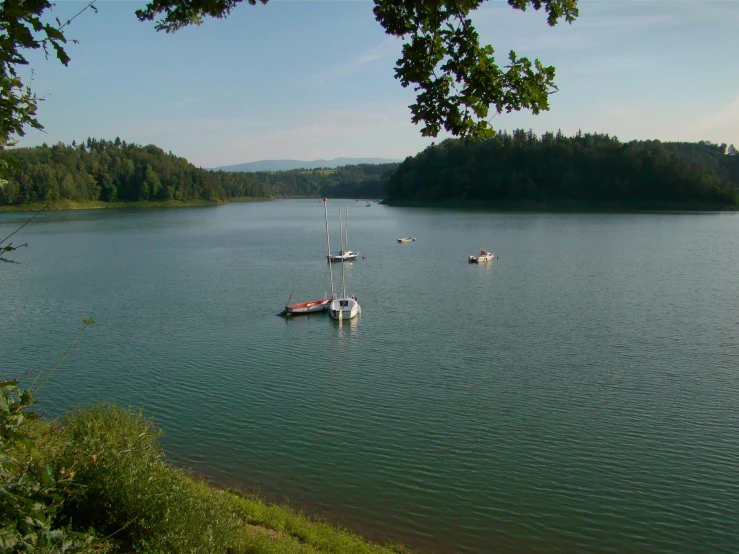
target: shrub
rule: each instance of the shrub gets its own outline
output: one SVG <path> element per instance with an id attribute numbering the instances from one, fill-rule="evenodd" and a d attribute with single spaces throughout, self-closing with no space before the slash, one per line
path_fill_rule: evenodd
<path id="1" fill-rule="evenodd" d="M 34 402 L 32 392 L 19 389 L 17 380 L 0 382 L 0 552 L 69 553 L 84 553 L 101 552 L 105 550 L 104 544 L 95 540 L 94 533 L 76 533 L 71 530 L 70 522 L 59 512 L 65 499 L 76 491 L 72 476 L 38 454 L 38 446 L 35 435 L 36 416 L 30 409 Z"/>

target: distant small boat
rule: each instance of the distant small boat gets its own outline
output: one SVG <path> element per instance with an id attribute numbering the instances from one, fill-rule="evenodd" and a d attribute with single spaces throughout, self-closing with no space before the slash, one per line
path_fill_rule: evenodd
<path id="1" fill-rule="evenodd" d="M 354 252 L 350 250 L 346 250 L 342 247 L 339 252 L 340 253 L 334 255 L 328 254 L 327 258 L 329 262 L 337 263 L 355 261 L 358 256 L 358 252 Z M 348 246 L 348 208 L 346 208 L 346 218 L 347 222 L 345 234 L 341 237 L 345 239 L 344 246 Z"/>
<path id="2" fill-rule="evenodd" d="M 414 241 L 416 241 L 416 238 L 412 237 L 408 237 L 406 238 L 398 238 L 397 241 L 399 243 L 406 243 Z"/>
<path id="3" fill-rule="evenodd" d="M 484 249 L 481 249 L 479 255 L 477 256 L 470 255 L 468 259 L 469 263 L 488 263 L 494 259 L 494 254 Z"/>
<path id="4" fill-rule="evenodd" d="M 353 261 L 357 260 L 358 252 L 340 250 L 338 254 L 332 255 L 327 255 L 329 262 L 340 263 L 346 261 L 346 262 Z"/>
<path id="5" fill-rule="evenodd" d="M 368 200 L 365 206 L 366 207 L 371 207 L 371 205 L 369 201 Z"/>

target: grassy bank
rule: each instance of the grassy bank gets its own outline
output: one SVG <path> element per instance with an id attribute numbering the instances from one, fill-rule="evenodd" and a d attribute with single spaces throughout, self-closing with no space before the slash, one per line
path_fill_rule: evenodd
<path id="1" fill-rule="evenodd" d="M 738 205 L 730 206 L 719 204 L 686 203 L 644 202 L 579 201 L 556 200 L 544 201 L 489 201 L 458 199 L 452 199 L 440 201 L 427 201 L 415 200 L 384 200 L 383 203 L 392 206 L 402 207 L 437 208 L 479 211 L 529 212 L 598 213 L 663 212 L 697 212 L 704 211 L 711 212 L 722 211 L 733 212 L 739 209 Z"/>
<path id="2" fill-rule="evenodd" d="M 158 440 L 162 433 L 140 414 L 107 403 L 74 412 L 55 422 L 28 422 L 31 441 L 19 441 L 10 452 L 14 459 L 21 460 L 22 474 L 36 476 L 45 483 L 65 483 L 63 490 L 56 491 L 63 500 L 49 519 L 56 528 L 68 527 L 67 533 L 86 533 L 88 544 L 84 552 L 134 552 L 156 554 L 171 552 L 226 553 L 299 552 L 374 553 L 411 552 L 403 546 L 372 544 L 358 535 L 282 506 L 270 504 L 257 497 L 214 487 L 189 473 L 167 464 Z M 3 521 L 4 527 L 13 530 L 8 521 Z"/>

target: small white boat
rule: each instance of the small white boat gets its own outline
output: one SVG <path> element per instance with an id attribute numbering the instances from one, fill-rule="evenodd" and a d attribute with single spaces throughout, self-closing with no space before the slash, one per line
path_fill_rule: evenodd
<path id="1" fill-rule="evenodd" d="M 359 253 L 351 251 L 346 251 L 341 250 L 338 254 L 334 255 L 327 255 L 329 262 L 340 263 L 346 261 L 346 262 L 351 261 L 355 261 Z"/>
<path id="2" fill-rule="evenodd" d="M 369 201 L 368 200 L 365 206 L 366 207 L 371 207 L 371 205 Z"/>
<path id="3" fill-rule="evenodd" d="M 408 243 L 414 241 L 416 241 L 416 238 L 412 237 L 408 237 L 406 238 L 398 238 L 397 241 L 399 243 Z"/>
<path id="4" fill-rule="evenodd" d="M 494 259 L 494 254 L 482 248 L 477 256 L 470 255 L 468 259 L 469 263 L 488 263 Z"/>
<path id="5" fill-rule="evenodd" d="M 334 263 L 338 263 L 354 261 L 357 259 L 359 252 L 354 252 L 348 249 L 348 208 L 346 208 L 346 218 L 347 224 L 344 233 L 341 238 L 344 239 L 344 243 L 338 254 L 332 255 L 329 253 L 327 256 L 328 261 Z M 347 247 L 346 251 L 343 247 Z"/>

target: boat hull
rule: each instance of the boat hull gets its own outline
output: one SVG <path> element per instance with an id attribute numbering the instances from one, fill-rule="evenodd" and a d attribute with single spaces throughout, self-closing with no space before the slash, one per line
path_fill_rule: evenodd
<path id="1" fill-rule="evenodd" d="M 285 306 L 283 314 L 287 316 L 307 314 L 321 312 L 327 310 L 331 303 L 331 299 L 323 299 L 321 300 L 309 301 L 297 304 Z"/>
<path id="2" fill-rule="evenodd" d="M 488 263 L 494 260 L 495 257 L 493 253 L 482 248 L 477 256 L 471 255 L 468 258 L 469 263 L 476 263 L 481 264 Z"/>
<path id="3" fill-rule="evenodd" d="M 352 253 L 348 253 L 343 255 L 335 255 L 327 256 L 329 262 L 338 263 L 351 261 L 355 261 L 357 259 L 358 253 Z"/>
<path id="4" fill-rule="evenodd" d="M 474 263 L 481 264 L 488 263 L 492 261 L 493 261 L 493 256 L 479 256 L 481 257 L 470 256 L 469 259 L 469 263 Z"/>
<path id="5" fill-rule="evenodd" d="M 337 299 L 332 301 L 328 309 L 330 317 L 338 321 L 352 319 L 362 312 L 356 298 L 346 298 L 344 299 Z"/>

